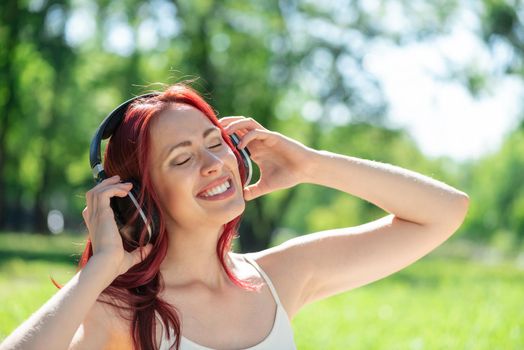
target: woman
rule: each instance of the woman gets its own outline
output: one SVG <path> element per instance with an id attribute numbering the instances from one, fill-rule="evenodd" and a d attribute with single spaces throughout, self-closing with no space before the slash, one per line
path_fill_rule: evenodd
<path id="1" fill-rule="evenodd" d="M 156 348 L 207 349 L 294 349 L 290 321 L 305 304 L 373 282 L 406 267 L 444 242 L 462 223 L 468 208 L 468 196 L 452 187 L 411 171 L 390 165 L 312 149 L 277 132 L 269 131 L 251 118 L 228 117 L 218 120 L 209 106 L 191 88 L 178 84 L 157 95 L 135 101 L 127 110 L 125 118 L 111 138 L 106 151 L 105 170 L 108 176 L 86 194 L 87 205 L 83 214 L 89 233 L 89 241 L 81 263 L 82 269 L 51 299 L 7 338 L 0 348 L 49 349 Z M 247 201 L 302 183 L 310 183 L 337 189 L 371 202 L 391 214 L 380 219 L 360 226 L 334 229 L 298 237 L 272 248 L 249 254 L 235 254 L 230 251 L 231 243 Z M 132 237 L 137 214 L 119 232 L 109 198 L 126 197 L 135 184 L 129 183 L 130 178 L 138 181 L 140 202 L 146 210 L 147 223 L 156 223 L 150 239 L 145 228 L 140 230 L 136 239 Z M 239 150 L 247 146 L 261 173 L 259 181 L 245 188 L 246 175 L 239 154 L 227 136 L 233 133 L 240 135 Z M 137 238 L 140 244 L 150 241 L 143 247 L 136 248 Z"/>

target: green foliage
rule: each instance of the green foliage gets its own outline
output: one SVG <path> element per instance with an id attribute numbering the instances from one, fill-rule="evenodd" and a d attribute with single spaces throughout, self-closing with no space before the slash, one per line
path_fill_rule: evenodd
<path id="1" fill-rule="evenodd" d="M 498 152 L 478 162 L 473 168 L 470 180 L 470 194 L 473 199 L 469 213 L 469 217 L 463 228 L 467 235 L 487 241 L 492 235 L 496 236 L 498 232 L 510 231 L 521 242 L 524 237 L 524 207 L 523 203 L 524 193 L 524 129 L 518 129 L 508 137 Z"/>
<path id="2" fill-rule="evenodd" d="M 513 31 L 519 26 L 519 20 L 515 6 L 515 1 L 497 0 L 485 0 L 484 5 L 485 9 L 483 22 L 486 34 L 491 35 L 509 36 L 513 35 Z M 520 1 L 516 2 L 520 4 Z"/>
<path id="3" fill-rule="evenodd" d="M 524 51 L 524 39 L 521 34 L 524 27 L 524 20 L 520 14 L 523 4 L 521 0 L 483 0 L 479 9 L 480 14 L 482 35 L 487 44 L 493 47 L 503 47 L 512 53 L 512 58 L 502 62 L 499 71 L 510 74 L 524 75 L 524 70 L 523 61 L 520 57 Z"/>
<path id="4" fill-rule="evenodd" d="M 472 193 L 473 200 L 464 233 L 487 240 L 499 231 L 522 235 L 524 222 L 521 182 L 521 142 L 515 139 L 499 153 L 480 161 L 478 165 L 458 164 L 445 159 L 427 159 L 403 131 L 388 128 L 387 106 L 379 86 L 364 64 L 367 46 L 379 41 L 389 40 L 400 45 L 413 41 L 422 41 L 445 32 L 456 16 L 466 6 L 455 0 L 436 3 L 417 1 L 378 1 L 373 5 L 351 0 L 341 6 L 337 3 L 321 3 L 303 0 L 294 2 L 164 1 L 147 2 L 131 0 L 121 2 L 53 0 L 38 2 L 7 0 L 0 5 L 0 61 L 0 111 L 0 226 L 16 229 L 44 229 L 46 211 L 57 208 L 65 214 L 67 229 L 82 230 L 81 211 L 85 205 L 84 193 L 93 185 L 87 159 L 90 139 L 99 122 L 121 101 L 133 95 L 157 88 L 156 82 L 169 83 L 196 78 L 195 86 L 215 108 L 219 115 L 244 115 L 253 117 L 270 129 L 281 132 L 312 147 L 399 165 L 431 176 Z M 256 201 L 246 212 L 245 230 L 255 238 L 255 242 L 243 242 L 244 248 L 264 248 L 272 239 L 268 235 L 280 230 L 299 234 L 342 225 L 355 225 L 382 215 L 381 211 L 368 203 L 331 190 L 304 185 L 288 193 L 283 191 Z M 487 44 L 503 41 L 517 53 L 522 53 L 522 21 L 516 14 L 522 1 L 484 0 L 477 10 Z M 476 95 L 488 89 L 490 80 L 477 66 L 459 68 L 455 75 Z M 110 40 L 116 22 L 134 38 L 125 51 Z M 79 39 L 71 35 L 73 19 L 93 22 L 92 30 Z M 387 27 L 394 13 L 405 19 L 405 25 L 395 28 Z M 508 72 L 520 72 L 522 59 L 509 61 Z M 495 185 L 493 179 L 511 179 Z"/>

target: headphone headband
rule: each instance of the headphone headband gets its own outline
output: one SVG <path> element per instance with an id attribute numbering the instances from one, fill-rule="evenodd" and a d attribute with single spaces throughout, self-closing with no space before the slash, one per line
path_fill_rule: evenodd
<path id="1" fill-rule="evenodd" d="M 153 92 L 134 97 L 124 102 L 117 107 L 110 113 L 106 117 L 97 129 L 90 145 L 90 163 L 94 178 L 98 182 L 102 181 L 105 177 L 104 169 L 103 169 L 101 157 L 101 146 L 102 140 L 109 138 L 124 119 L 127 109 L 131 103 L 139 99 L 158 96 L 159 92 Z"/>
<path id="2" fill-rule="evenodd" d="M 90 145 L 90 164 L 94 178 L 97 183 L 102 181 L 106 176 L 102 163 L 101 152 L 101 147 L 102 141 L 110 137 L 122 122 L 130 104 L 137 100 L 144 98 L 148 98 L 160 95 L 159 91 L 140 95 L 132 98 L 122 103 L 111 112 L 105 118 L 97 129 Z M 246 185 L 250 183 L 252 172 L 252 167 L 250 159 L 250 153 L 246 146 L 244 149 L 237 149 L 240 153 L 246 172 L 247 178 Z M 236 147 L 240 141 L 236 135 L 232 134 L 230 137 Z"/>

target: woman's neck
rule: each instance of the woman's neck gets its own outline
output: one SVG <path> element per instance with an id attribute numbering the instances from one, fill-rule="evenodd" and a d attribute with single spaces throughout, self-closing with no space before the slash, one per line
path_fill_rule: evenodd
<path id="1" fill-rule="evenodd" d="M 169 244 L 166 256 L 160 267 L 161 273 L 166 286 L 180 286 L 195 283 L 203 284 L 211 288 L 219 288 L 230 281 L 222 266 L 216 252 L 217 242 L 223 230 L 222 227 L 214 230 L 208 229 L 191 230 L 191 232 L 183 232 L 179 230 L 172 234 L 169 232 Z M 225 259 L 230 259 L 227 255 Z"/>

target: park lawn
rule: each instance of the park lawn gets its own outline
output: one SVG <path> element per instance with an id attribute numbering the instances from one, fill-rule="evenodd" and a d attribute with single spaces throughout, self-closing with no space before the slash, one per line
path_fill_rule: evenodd
<path id="1" fill-rule="evenodd" d="M 487 266 L 477 262 L 427 257 L 387 278 L 308 306 L 299 313 L 293 322 L 299 349 L 449 349 L 524 349 L 524 272 L 507 263 Z"/>
<path id="2" fill-rule="evenodd" d="M 488 264 L 470 259 L 443 257 L 433 253 L 387 278 L 308 306 L 301 311 L 292 322 L 298 349 L 524 349 L 524 270 L 510 261 Z M 0 339 L 4 338 L 56 291 L 49 278 L 53 277 L 60 283 L 65 283 L 74 275 L 83 236 L 60 235 L 52 237 L 16 234 L 0 234 Z"/>
<path id="3" fill-rule="evenodd" d="M 50 278 L 54 278 L 58 283 L 64 284 L 76 273 L 76 263 L 80 255 L 84 237 L 68 235 L 48 236 L 40 235 L 0 233 L 0 339 L 4 338 L 34 311 L 36 310 L 57 291 Z"/>

